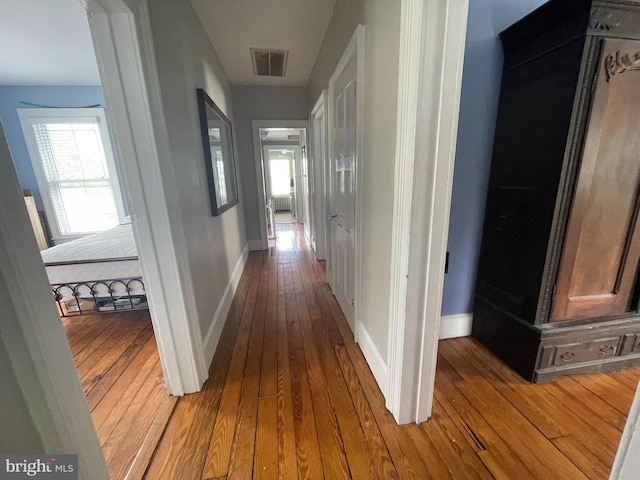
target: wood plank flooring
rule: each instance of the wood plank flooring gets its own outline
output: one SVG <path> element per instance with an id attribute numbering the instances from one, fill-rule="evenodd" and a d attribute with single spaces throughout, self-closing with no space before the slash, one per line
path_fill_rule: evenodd
<path id="1" fill-rule="evenodd" d="M 74 316 L 62 319 L 91 414 L 112 480 L 133 479 L 142 477 L 178 398 L 169 396 L 166 390 L 149 312 L 142 311 L 109 314 Z"/>
<path id="2" fill-rule="evenodd" d="M 640 373 L 640 368 L 609 374 L 566 377 L 544 385 L 532 385 L 522 380 L 471 338 L 440 341 L 433 419 L 423 424 L 399 427 L 384 406 L 384 399 L 326 283 L 323 264 L 315 261 L 297 225 L 279 225 L 277 248 L 251 254 L 227 319 L 203 392 L 179 399 L 144 477 L 148 479 L 366 479 L 552 479 L 607 479 Z"/>

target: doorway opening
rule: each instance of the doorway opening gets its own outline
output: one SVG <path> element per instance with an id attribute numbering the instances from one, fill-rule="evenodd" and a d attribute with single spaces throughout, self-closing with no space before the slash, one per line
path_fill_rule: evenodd
<path id="1" fill-rule="evenodd" d="M 0 62 L 5 74 L 19 79 L 1 86 L 0 119 L 5 127 L 10 153 L 7 163 L 15 170 L 32 229 L 26 233 L 34 236 L 41 254 L 35 254 L 33 260 L 40 262 L 20 290 L 45 305 L 55 303 L 66 338 L 75 366 L 75 370 L 112 478 L 124 478 L 128 473 L 145 468 L 146 449 L 161 431 L 161 426 L 177 399 L 168 395 L 169 378 L 163 372 L 165 357 L 159 350 L 156 335 L 157 320 L 151 319 L 138 252 L 141 248 L 130 218 L 122 178 L 126 156 L 119 153 L 111 132 L 101 75 L 86 8 L 75 0 L 64 0 L 52 7 L 44 0 L 33 0 L 7 9 L 4 22 L 22 26 L 0 35 L 4 42 L 22 46 L 15 56 L 24 62 Z M 50 289 L 37 290 L 38 280 L 46 273 Z M 60 399 L 71 405 L 75 391 L 68 389 Z M 44 43 L 46 55 L 57 60 L 57 66 L 41 61 Z M 82 455 L 81 465 L 89 460 L 81 448 L 67 449 Z M 65 39 L 81 47 L 71 53 Z M 39 25 L 48 25 L 41 41 Z M 19 255 L 20 265 L 28 261 L 26 256 Z M 138 210 L 138 218 L 145 214 Z"/>
<path id="2" fill-rule="evenodd" d="M 297 179 L 297 167 L 301 155 L 299 145 L 283 145 L 267 144 L 263 142 L 263 155 L 265 166 L 267 205 L 273 212 L 274 224 L 283 223 L 304 223 L 301 217 L 304 212 L 299 212 L 297 203 L 299 183 Z M 271 237 L 275 233 L 271 224 Z M 266 132 L 262 129 L 261 136 Z"/>
<path id="3" fill-rule="evenodd" d="M 312 180 L 309 169 L 307 153 L 307 121 L 253 121 L 254 147 L 257 174 L 259 179 L 259 197 L 264 203 L 261 214 L 262 219 L 261 224 L 263 249 L 274 246 L 278 231 L 277 224 L 301 224 L 306 236 L 310 239 L 313 216 L 310 184 Z"/>

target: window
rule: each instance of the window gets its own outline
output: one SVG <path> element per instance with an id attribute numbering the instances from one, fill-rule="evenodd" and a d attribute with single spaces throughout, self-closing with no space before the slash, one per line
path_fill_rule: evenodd
<path id="1" fill-rule="evenodd" d="M 18 109 L 18 112 L 54 242 L 69 240 L 84 235 L 113 228 L 124 219 L 124 207 L 104 111 L 98 108 L 81 109 Z"/>
<path id="2" fill-rule="evenodd" d="M 271 194 L 276 196 L 283 195 L 289 195 L 291 191 L 292 165 L 294 156 L 294 154 L 292 150 L 269 149 L 268 151 L 270 168 L 271 190 Z"/>

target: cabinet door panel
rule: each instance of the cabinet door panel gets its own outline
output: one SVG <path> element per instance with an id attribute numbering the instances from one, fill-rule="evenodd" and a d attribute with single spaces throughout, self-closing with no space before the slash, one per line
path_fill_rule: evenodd
<path id="1" fill-rule="evenodd" d="M 640 175 L 640 41 L 606 40 L 604 44 L 587 134 L 554 295 L 550 321 L 588 318 L 623 314 L 627 308 L 634 281 L 640 254 L 640 231 L 637 220 Z"/>

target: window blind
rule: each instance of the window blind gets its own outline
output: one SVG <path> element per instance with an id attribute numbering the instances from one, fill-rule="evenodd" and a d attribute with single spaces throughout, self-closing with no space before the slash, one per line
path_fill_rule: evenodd
<path id="1" fill-rule="evenodd" d="M 83 123 L 34 123 L 33 128 L 58 225 L 61 233 L 65 235 L 106 230 L 118 225 L 118 215 L 100 130 L 98 123 Z"/>

